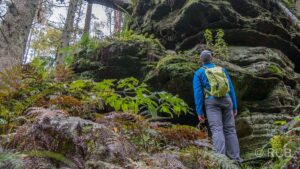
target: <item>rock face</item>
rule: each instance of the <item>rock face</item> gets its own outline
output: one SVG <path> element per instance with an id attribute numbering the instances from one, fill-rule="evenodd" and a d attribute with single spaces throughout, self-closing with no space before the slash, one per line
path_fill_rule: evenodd
<path id="1" fill-rule="evenodd" d="M 110 58 L 108 64 L 109 69 L 103 69 L 99 66 L 93 67 L 92 70 L 99 70 L 96 78 L 121 78 L 125 76 L 134 76 L 144 81 L 156 90 L 165 90 L 181 97 L 193 108 L 195 107 L 193 97 L 192 84 L 193 72 L 201 66 L 197 63 L 201 47 L 194 47 L 200 43 L 204 43 L 203 31 L 207 28 L 214 30 L 220 28 L 225 30 L 225 41 L 230 45 L 229 60 L 225 61 L 215 58 L 215 63 L 226 68 L 230 74 L 236 90 L 238 101 L 239 116 L 237 120 L 237 128 L 240 139 L 243 154 L 246 158 L 252 156 L 255 149 L 265 145 L 278 129 L 274 122 L 280 120 L 291 120 L 291 117 L 299 112 L 293 112 L 294 107 L 298 104 L 300 96 L 300 76 L 295 72 L 300 72 L 300 35 L 271 0 L 264 1 L 254 0 L 231 0 L 227 1 L 215 0 L 176 0 L 154 1 L 138 0 L 133 9 L 133 19 L 129 27 L 140 33 L 154 34 L 167 49 L 175 50 L 178 52 L 160 50 L 153 61 L 147 64 L 144 62 L 148 56 L 144 46 L 135 42 L 127 44 L 119 43 L 100 49 L 100 53 L 108 51 Z M 180 118 L 180 123 L 195 124 L 199 121 L 193 116 Z M 103 63 L 101 59 L 92 60 L 96 63 Z M 86 66 L 86 70 L 90 70 L 89 66 Z"/>
<path id="2" fill-rule="evenodd" d="M 290 112 L 294 107 L 299 96 L 297 81 L 297 74 L 293 72 L 294 67 L 293 63 L 280 51 L 263 47 L 232 47 L 230 50 L 230 60 L 227 62 L 216 59 L 215 62 L 219 65 L 223 66 L 227 69 L 231 76 L 236 89 L 240 110 L 246 108 L 252 111 L 260 111 L 272 113 L 277 112 Z M 164 89 L 178 94 L 192 105 L 193 103 L 193 98 L 189 97 L 193 95 L 192 88 L 192 80 L 194 71 L 201 66 L 196 62 L 196 58 L 179 55 L 164 57 L 158 63 L 155 69 L 148 74 L 146 81 L 157 88 Z M 195 53 L 199 53 L 196 50 Z M 194 56 L 192 53 L 190 56 Z"/>
<path id="3" fill-rule="evenodd" d="M 216 158 L 216 154 L 209 150 L 211 146 L 204 137 L 195 135 L 196 130 L 191 128 L 185 128 L 187 132 L 183 133 L 184 144 L 176 144 L 173 139 L 174 145 L 166 136 L 170 133 L 180 132 L 183 128 L 165 128 L 161 126 L 172 126 L 172 124 L 161 125 L 159 124 L 151 124 L 143 120 L 142 116 L 137 116 L 126 113 L 111 113 L 95 120 L 96 122 L 75 117 L 70 117 L 67 112 L 56 110 L 52 110 L 40 108 L 31 108 L 25 113 L 28 121 L 14 133 L 1 139 L 0 145 L 4 147 L 0 152 L 29 152 L 25 159 L 23 155 L 15 160 L 0 161 L 0 168 L 13 168 L 18 167 L 37 169 L 60 168 L 69 168 L 76 169 L 87 168 L 116 169 L 120 168 L 137 169 L 143 169 L 162 168 L 171 169 L 175 168 L 180 169 L 185 169 L 189 166 L 212 167 L 223 166 L 229 169 L 233 169 L 237 168 L 232 162 L 223 156 Z M 197 156 L 192 152 L 198 152 Z"/>
<path id="4" fill-rule="evenodd" d="M 74 66 L 75 71 L 80 74 L 84 76 L 90 77 L 96 80 L 102 80 L 108 78 L 124 78 L 133 76 L 140 79 L 144 77 L 149 68 L 149 64 L 154 61 L 157 61 L 160 57 L 164 55 L 164 48 L 158 43 L 153 42 L 149 42 L 138 39 L 126 40 L 117 40 L 112 41 L 106 41 L 102 42 L 101 46 L 93 53 L 89 53 L 86 51 L 82 51 L 76 59 L 76 63 Z"/>
<path id="5" fill-rule="evenodd" d="M 297 74 L 293 72 L 294 64 L 279 50 L 262 47 L 232 47 L 230 50 L 230 58 L 228 62 L 215 59 L 214 62 L 226 68 L 230 74 L 236 90 L 238 101 L 240 115 L 237 120 L 237 129 L 241 144 L 242 151 L 246 157 L 254 155 L 252 154 L 246 154 L 267 143 L 269 140 L 279 128 L 274 123 L 275 121 L 286 120 L 291 120 L 291 113 L 296 105 L 299 98 L 299 85 L 297 82 Z M 178 94 L 188 102 L 193 107 L 193 100 L 192 81 L 194 70 L 199 67 L 192 57 L 180 56 L 170 56 L 161 60 L 156 68 L 148 74 L 146 81 L 156 88 L 163 89 Z"/>
<path id="6" fill-rule="evenodd" d="M 287 55 L 296 65 L 296 70 L 300 71 L 299 55 L 300 53 L 300 34 L 295 30 L 293 26 L 271 0 L 264 1 L 256 0 L 231 0 L 227 1 L 215 0 L 179 0 L 155 1 L 139 0 L 133 12 L 134 20 L 132 21 L 131 28 L 143 33 L 155 34 L 167 48 L 172 49 L 183 50 L 193 48 L 196 44 L 203 43 L 203 30 L 207 28 L 214 29 L 222 28 L 225 32 L 225 41 L 231 45 L 238 46 L 264 46 L 279 49 Z"/>
<path id="7" fill-rule="evenodd" d="M 253 150 L 262 146 L 269 142 L 270 138 L 278 131 L 278 127 L 273 123 L 280 120 L 291 120 L 292 113 L 294 108 L 298 103 L 300 97 L 299 86 L 299 75 L 293 71 L 295 66 L 287 56 L 279 50 L 263 47 L 230 47 L 228 61 L 223 61 L 216 58 L 214 62 L 219 65 L 225 67 L 230 74 L 236 90 L 238 101 L 239 116 L 237 120 L 237 129 L 241 144 L 243 155 L 248 158 L 254 155 Z M 168 51 L 156 62 L 152 62 L 152 66 L 145 69 L 145 66 L 139 67 L 146 71 L 132 73 L 127 71 L 128 75 L 137 77 L 144 81 L 155 90 L 165 90 L 174 94 L 178 94 L 182 98 L 193 108 L 195 107 L 193 96 L 192 82 L 194 71 L 201 67 L 197 62 L 199 53 L 202 48 L 195 48 L 180 54 L 174 52 Z M 186 116 L 176 120 L 182 123 L 196 125 L 197 123 L 195 116 Z M 117 50 L 111 54 L 111 58 L 118 58 L 114 56 L 126 56 L 125 50 Z M 117 73 L 113 74 L 106 74 L 105 78 L 121 78 L 124 76 Z M 122 48 L 126 49 L 132 44 L 120 44 L 121 46 L 115 46 L 116 49 Z M 145 55 L 136 61 L 143 63 L 145 56 Z M 119 69 L 110 68 L 112 72 Z M 139 66 L 132 66 L 135 69 Z M 123 63 L 118 66 L 122 67 Z M 134 53 L 130 53 L 134 56 Z"/>

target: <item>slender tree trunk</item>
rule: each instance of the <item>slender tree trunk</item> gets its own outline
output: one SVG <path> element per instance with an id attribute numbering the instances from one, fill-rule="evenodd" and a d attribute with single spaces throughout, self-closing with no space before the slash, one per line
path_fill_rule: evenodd
<path id="1" fill-rule="evenodd" d="M 112 9 L 108 7 L 107 8 L 106 6 L 105 11 L 107 17 L 107 21 L 106 25 L 107 25 L 109 29 L 109 33 L 111 34 L 109 34 L 111 37 L 112 33 L 112 28 L 113 16 L 112 18 L 113 9 Z"/>
<path id="2" fill-rule="evenodd" d="M 300 22 L 298 18 L 281 2 L 282 1 L 276 0 L 274 1 L 283 13 L 285 14 L 292 24 L 296 26 L 296 28 L 300 30 Z"/>
<path id="3" fill-rule="evenodd" d="M 78 5 L 78 13 L 77 11 L 78 15 L 77 18 L 74 20 L 76 20 L 73 33 L 74 33 L 74 36 L 73 41 L 75 42 L 77 38 L 77 36 L 80 32 L 79 24 L 80 24 L 81 19 L 83 11 L 82 9 L 83 5 L 83 0 L 79 0 Z"/>
<path id="4" fill-rule="evenodd" d="M 119 10 L 114 10 L 114 34 L 116 34 L 120 32 L 121 31 L 123 19 L 122 12 L 118 11 Z"/>
<path id="5" fill-rule="evenodd" d="M 25 50 L 23 61 L 23 64 L 25 64 L 28 58 L 29 51 L 31 46 L 32 34 L 32 30 L 30 30 L 29 36 L 28 40 L 26 44 L 27 44 Z"/>
<path id="6" fill-rule="evenodd" d="M 0 71 L 5 68 L 17 65 L 21 65 L 25 50 L 26 45 L 32 24 L 36 11 L 38 0 L 19 0 L 17 1 L 12 1 L 5 16 L 0 29 Z"/>
<path id="7" fill-rule="evenodd" d="M 85 23 L 84 30 L 84 34 L 90 35 L 89 34 L 90 30 L 90 26 L 92 17 L 92 13 L 93 3 L 90 1 L 88 1 L 88 5 L 86 13 Z"/>
<path id="8" fill-rule="evenodd" d="M 68 11 L 64 27 L 62 35 L 62 40 L 60 49 L 64 48 L 69 46 L 72 33 L 75 30 L 73 29 L 75 16 L 77 10 L 78 4 L 78 0 L 70 0 Z M 57 61 L 56 59 L 57 64 L 63 64 L 64 58 L 67 55 L 64 53 L 60 53 L 57 57 Z"/>
<path id="9" fill-rule="evenodd" d="M 38 4 L 36 14 L 36 19 L 37 23 L 41 23 L 39 24 L 44 23 L 42 22 L 46 20 L 44 18 L 43 14 L 44 16 L 44 11 L 43 6 L 44 0 L 38 0 Z"/>

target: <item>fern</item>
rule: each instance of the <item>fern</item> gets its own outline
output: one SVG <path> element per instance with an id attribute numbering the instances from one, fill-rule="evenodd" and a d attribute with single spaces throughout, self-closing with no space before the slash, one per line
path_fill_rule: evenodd
<path id="1" fill-rule="evenodd" d="M 222 29 L 218 29 L 216 33 L 215 37 L 213 37 L 213 34 L 211 30 L 207 29 L 204 32 L 204 36 L 206 43 L 206 45 L 208 49 L 213 51 L 214 55 L 214 56 L 219 57 L 219 58 L 224 60 L 228 60 L 229 56 L 229 52 L 227 43 L 225 42 L 224 37 L 225 33 L 224 32 Z"/>
<path id="2" fill-rule="evenodd" d="M 136 79 L 131 77 L 131 78 L 122 79 L 117 82 L 114 80 L 105 80 L 101 82 L 96 83 L 92 90 L 98 98 L 103 100 L 105 104 L 111 106 L 117 111 L 121 110 L 126 112 L 139 113 L 153 118 L 157 118 L 159 113 L 162 113 L 166 115 L 171 117 L 178 116 L 182 113 L 186 114 L 191 110 L 186 103 L 181 99 L 168 93 L 164 92 L 150 92 L 146 84 L 140 82 Z"/>
<path id="3" fill-rule="evenodd" d="M 215 55 L 217 56 L 221 56 L 224 60 L 228 60 L 229 57 L 228 46 L 223 38 L 224 38 L 224 34 L 225 35 L 223 30 L 218 28 L 217 33 L 215 37 L 215 42 L 214 47 Z"/>
<path id="4" fill-rule="evenodd" d="M 26 88 L 26 85 L 22 83 L 23 74 L 22 73 L 22 68 L 18 66 L 16 67 L 11 68 L 13 69 L 6 69 L 0 72 L 0 102 L 2 97 L 3 100 L 4 98 L 12 95 L 17 91 L 21 89 Z"/>
<path id="5" fill-rule="evenodd" d="M 206 41 L 206 45 L 208 49 L 212 50 L 213 46 L 214 46 L 213 39 L 212 31 L 208 29 L 207 28 L 204 32 L 204 37 Z"/>
<path id="6" fill-rule="evenodd" d="M 60 72 L 64 72 L 67 67 L 62 67 L 63 70 L 54 69 L 51 73 L 47 72 L 49 68 L 47 62 L 37 57 L 32 64 L 26 69 L 18 68 L 9 71 L 3 72 L 0 76 L 4 80 L 0 82 L 1 89 L 0 90 L 0 113 L 1 125 L 5 133 L 9 132 L 15 125 L 12 120 L 21 115 L 24 111 L 30 107 L 37 106 L 59 108 L 70 112 L 76 116 L 87 115 L 96 111 L 94 110 L 110 110 L 127 112 L 135 114 L 141 114 L 150 118 L 157 118 L 161 116 L 173 117 L 188 113 L 191 110 L 183 100 L 166 92 L 151 92 L 147 85 L 132 77 L 119 80 L 104 80 L 97 83 L 91 80 L 78 80 L 69 82 L 68 73 L 64 74 L 60 77 L 52 73 L 56 71 Z"/>

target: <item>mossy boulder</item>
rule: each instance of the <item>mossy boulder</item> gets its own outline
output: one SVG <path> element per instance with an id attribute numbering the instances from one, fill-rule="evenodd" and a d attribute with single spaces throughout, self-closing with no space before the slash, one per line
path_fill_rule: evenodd
<path id="1" fill-rule="evenodd" d="M 76 73 L 82 76 L 92 78 L 98 81 L 109 78 L 115 79 L 119 79 L 129 77 L 143 78 L 151 65 L 151 63 L 157 61 L 160 57 L 164 55 L 164 47 L 158 42 L 152 39 L 148 39 L 141 35 L 139 35 L 145 39 L 133 39 L 130 34 L 130 39 L 122 39 L 118 38 L 100 41 L 100 45 L 92 54 L 85 50 L 80 52 L 75 59 L 74 69 Z"/>
<path id="2" fill-rule="evenodd" d="M 146 83 L 150 84 L 153 88 L 166 90 L 172 93 L 177 94 L 182 98 L 189 103 L 193 103 L 193 99 L 191 91 L 192 89 L 192 85 L 191 81 L 193 78 L 193 72 L 200 66 L 194 61 L 195 59 L 182 56 L 178 55 L 170 55 L 161 59 L 153 70 L 149 72 L 145 79 Z"/>

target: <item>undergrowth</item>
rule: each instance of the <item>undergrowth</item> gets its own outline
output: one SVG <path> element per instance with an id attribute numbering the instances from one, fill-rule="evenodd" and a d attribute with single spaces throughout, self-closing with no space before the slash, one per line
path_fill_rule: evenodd
<path id="1" fill-rule="evenodd" d="M 143 115 L 148 118 L 171 117 L 179 116 L 190 112 L 188 105 L 181 99 L 166 92 L 151 92 L 147 85 L 132 77 L 119 80 L 104 80 L 100 82 L 95 82 L 91 80 L 76 79 L 69 67 L 55 68 L 49 68 L 42 58 L 36 58 L 32 63 L 23 67 L 17 67 L 10 70 L 3 71 L 0 75 L 0 114 L 2 133 L 7 133 L 18 124 L 17 117 L 21 116 L 24 111 L 30 107 L 38 106 L 39 107 L 61 109 L 68 111 L 72 115 L 79 116 L 87 118 L 91 116 L 95 113 L 114 111 L 120 111 Z"/>
<path id="2" fill-rule="evenodd" d="M 292 121 L 288 124 L 284 121 L 276 121 L 275 124 L 280 126 L 284 125 L 288 125 L 286 131 L 279 133 L 276 134 L 270 139 L 269 144 L 269 149 L 265 150 L 263 155 L 271 158 L 271 160 L 266 163 L 261 167 L 264 168 L 280 169 L 286 166 L 290 161 L 300 146 L 299 134 L 300 132 L 300 123 L 299 116 L 298 116 L 296 117 L 295 117 L 293 121 Z"/>

